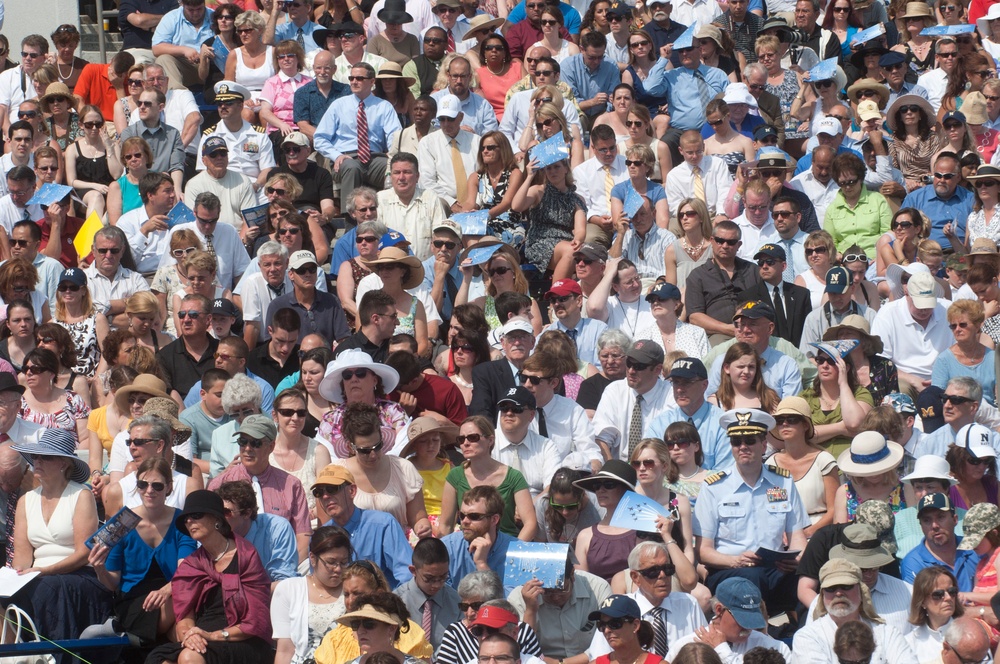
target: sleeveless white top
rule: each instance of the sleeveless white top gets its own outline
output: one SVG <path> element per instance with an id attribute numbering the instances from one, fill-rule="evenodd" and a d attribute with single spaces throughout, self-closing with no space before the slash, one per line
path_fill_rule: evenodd
<path id="1" fill-rule="evenodd" d="M 569 47 L 570 41 L 563 39 L 560 42 L 560 50 L 551 57 L 561 65 L 568 57 L 570 57 Z M 529 48 L 533 48 L 541 46 L 548 48 L 548 46 L 541 41 L 538 41 Z M 625 139 L 630 138 L 627 135 Z"/>
<path id="2" fill-rule="evenodd" d="M 88 490 L 85 486 L 71 481 L 66 486 L 47 524 L 41 510 L 41 487 L 25 494 L 25 510 L 27 525 L 27 535 L 35 553 L 32 567 L 46 567 L 59 563 L 75 552 L 73 524 L 73 519 L 78 499 L 82 492 Z"/>
<path id="3" fill-rule="evenodd" d="M 254 93 L 254 98 L 260 93 L 266 80 L 275 75 L 273 60 L 273 46 L 267 46 L 266 50 L 264 64 L 260 67 L 255 69 L 245 66 L 242 55 L 242 49 L 236 48 L 236 70 L 235 74 L 236 82 L 244 86 Z"/>
<path id="4" fill-rule="evenodd" d="M 817 309 L 821 306 L 823 297 L 825 290 L 825 281 L 818 278 L 810 268 L 801 274 L 806 286 L 810 292 L 811 296 L 811 304 L 813 309 Z"/>
<path id="5" fill-rule="evenodd" d="M 183 510 L 187 491 L 186 484 L 190 477 L 172 469 L 172 475 L 173 491 L 164 499 L 167 506 Z M 135 508 L 142 505 L 142 500 L 136 486 L 136 475 L 133 471 L 120 480 L 124 507 Z"/>

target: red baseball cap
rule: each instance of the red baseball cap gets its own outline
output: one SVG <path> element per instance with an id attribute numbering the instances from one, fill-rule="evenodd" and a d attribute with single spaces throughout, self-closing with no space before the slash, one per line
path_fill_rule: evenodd
<path id="1" fill-rule="evenodd" d="M 480 625 L 498 629 L 510 624 L 517 624 L 519 621 L 519 617 L 513 613 L 497 606 L 481 606 L 472 625 Z"/>
<path id="2" fill-rule="evenodd" d="M 546 292 L 545 296 L 548 297 L 553 295 L 561 297 L 568 295 L 582 295 L 582 291 L 578 282 L 570 279 L 564 279 L 553 282 L 550 289 Z"/>

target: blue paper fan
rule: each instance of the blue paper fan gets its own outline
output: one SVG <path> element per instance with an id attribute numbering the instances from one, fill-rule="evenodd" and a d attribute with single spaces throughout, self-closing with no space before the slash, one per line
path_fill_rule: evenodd
<path id="1" fill-rule="evenodd" d="M 694 36 L 698 28 L 697 23 L 693 23 L 679 36 L 674 41 L 672 46 L 673 50 L 692 48 L 693 44 Z"/>
<path id="2" fill-rule="evenodd" d="M 62 200 L 73 190 L 71 186 L 54 183 L 46 183 L 28 200 L 27 205 L 38 205 L 42 207 L 46 207 Z"/>
<path id="3" fill-rule="evenodd" d="M 478 265 L 486 263 L 503 245 L 501 244 L 496 244 L 491 246 L 474 248 L 469 251 L 463 265 Z"/>
<path id="4" fill-rule="evenodd" d="M 626 217 L 631 220 L 641 207 L 644 201 L 642 197 L 634 188 L 630 183 L 627 189 L 626 195 L 623 202 L 623 211 Z"/>
<path id="5" fill-rule="evenodd" d="M 505 587 L 516 587 L 534 579 L 541 581 L 543 588 L 556 589 L 563 589 L 565 585 L 565 570 L 569 552 L 569 544 L 540 543 L 515 541 L 508 547 L 503 577 Z"/>
<path id="6" fill-rule="evenodd" d="M 877 38 L 885 34 L 886 30 L 884 24 L 878 23 L 863 30 L 856 33 L 850 40 L 850 46 L 855 47 Z"/>
<path id="7" fill-rule="evenodd" d="M 815 82 L 833 79 L 835 76 L 838 63 L 838 58 L 830 58 L 820 62 L 820 63 L 808 70 L 809 80 Z"/>
<path id="8" fill-rule="evenodd" d="M 647 532 L 657 532 L 655 522 L 658 517 L 677 519 L 677 514 L 672 514 L 670 510 L 659 503 L 647 497 L 632 491 L 627 491 L 620 501 L 609 523 L 609 526 Z"/>
<path id="9" fill-rule="evenodd" d="M 923 36 L 953 36 L 971 33 L 976 30 L 976 26 L 969 24 L 964 24 L 960 25 L 936 25 L 923 29 L 920 34 Z"/>
<path id="10" fill-rule="evenodd" d="M 168 214 L 168 227 L 171 228 L 184 223 L 195 222 L 196 218 L 192 210 L 181 201 L 178 201 Z"/>
<path id="11" fill-rule="evenodd" d="M 570 151 L 566 143 L 566 139 L 561 132 L 539 143 L 530 150 L 530 159 L 534 159 L 538 161 L 537 168 L 540 169 L 557 162 L 569 159 Z"/>
<path id="12" fill-rule="evenodd" d="M 464 235 L 487 235 L 487 223 L 489 220 L 489 210 L 478 210 L 471 212 L 452 214 L 451 219 L 460 225 Z"/>

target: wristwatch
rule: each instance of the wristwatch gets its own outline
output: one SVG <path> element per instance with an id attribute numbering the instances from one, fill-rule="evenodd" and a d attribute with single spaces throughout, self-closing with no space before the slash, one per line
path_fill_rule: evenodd
<path id="1" fill-rule="evenodd" d="M 228 630 L 226 629 L 222 629 L 221 632 L 223 638 L 227 643 L 230 639 L 230 634 Z"/>

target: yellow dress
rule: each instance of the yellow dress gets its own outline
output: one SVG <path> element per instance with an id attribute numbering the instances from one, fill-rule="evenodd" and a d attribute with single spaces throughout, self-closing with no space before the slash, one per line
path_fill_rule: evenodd
<path id="1" fill-rule="evenodd" d="M 423 493 L 426 510 L 429 516 L 439 516 L 441 512 L 441 501 L 446 477 L 453 467 L 450 462 L 445 461 L 441 469 L 433 471 L 428 471 L 422 470 L 418 471 L 423 479 Z"/>
<path id="2" fill-rule="evenodd" d="M 107 406 L 98 408 L 92 410 L 89 415 L 87 428 L 97 436 L 106 452 L 110 455 L 113 439 L 109 432 L 107 425 Z"/>
<path id="3" fill-rule="evenodd" d="M 314 658 L 317 664 L 341 664 L 351 661 L 361 655 L 357 640 L 352 630 L 344 625 L 339 625 L 326 634 L 321 644 L 314 653 Z M 401 632 L 400 637 L 395 645 L 402 652 L 417 658 L 430 661 L 434 650 L 427 640 L 424 632 L 419 624 L 409 620 L 407 631 Z"/>

